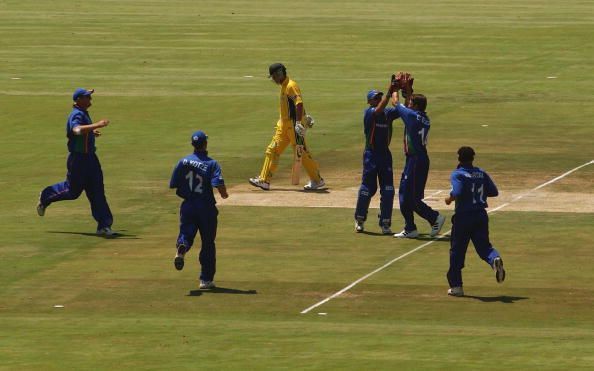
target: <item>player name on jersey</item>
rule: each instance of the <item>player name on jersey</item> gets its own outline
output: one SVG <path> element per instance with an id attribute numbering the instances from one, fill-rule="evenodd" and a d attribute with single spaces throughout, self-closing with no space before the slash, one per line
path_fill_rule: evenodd
<path id="1" fill-rule="evenodd" d="M 188 165 L 201 170 L 206 171 L 208 170 L 208 165 L 202 162 L 193 160 L 183 159 L 182 164 L 184 165 Z"/>

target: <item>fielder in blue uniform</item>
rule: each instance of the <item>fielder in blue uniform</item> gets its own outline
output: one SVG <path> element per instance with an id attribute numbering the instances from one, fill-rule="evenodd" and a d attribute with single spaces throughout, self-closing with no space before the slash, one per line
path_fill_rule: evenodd
<path id="1" fill-rule="evenodd" d="M 84 189 L 91 206 L 92 215 L 97 222 L 97 235 L 111 236 L 115 234 L 112 230 L 113 217 L 105 196 L 103 178 L 103 174 L 99 160 L 96 154 L 95 137 L 102 135 L 98 129 L 109 125 L 109 120 L 103 119 L 93 124 L 88 111 L 94 90 L 89 90 L 78 88 L 73 94 L 74 105 L 66 124 L 66 135 L 68 139 L 68 145 L 69 155 L 67 161 L 67 175 L 65 181 L 47 187 L 41 192 L 37 208 L 38 216 L 44 216 L 47 207 L 54 202 L 77 199 Z"/>
<path id="2" fill-rule="evenodd" d="M 404 152 L 406 159 L 399 186 L 399 197 L 400 209 L 405 221 L 405 226 L 402 232 L 395 234 L 395 238 L 417 238 L 419 234 L 414 219 L 414 211 L 431 224 L 430 236 L 434 237 L 439 233 L 445 221 L 445 217 L 430 207 L 423 201 L 425 187 L 429 170 L 429 159 L 426 146 L 430 127 L 430 120 L 426 113 L 427 99 L 423 94 L 408 94 L 407 106 L 400 103 L 397 90 L 392 97 L 397 112 L 404 124 Z"/>
<path id="3" fill-rule="evenodd" d="M 383 234 L 391 234 L 391 222 L 394 194 L 392 162 L 392 156 L 389 147 L 391 141 L 393 120 L 399 117 L 396 108 L 385 108 L 394 88 L 391 84 L 387 95 L 384 96 L 382 92 L 375 90 L 368 91 L 367 100 L 369 106 L 364 112 L 364 119 L 365 149 L 363 155 L 363 162 L 362 181 L 359 189 L 355 213 L 355 232 L 363 232 L 364 224 L 367 218 L 368 210 L 371 199 L 376 193 L 379 180 L 380 194 L 380 205 L 379 224 Z"/>
<path id="4" fill-rule="evenodd" d="M 191 249 L 196 235 L 199 230 L 202 244 L 199 259 L 201 265 L 200 282 L 200 289 L 210 289 L 215 287 L 214 280 L 216 269 L 216 248 L 215 243 L 218 211 L 216 207 L 216 202 L 212 188 L 217 188 L 222 198 L 228 197 L 220 166 L 214 159 L 208 157 L 207 146 L 207 135 L 202 131 L 196 131 L 191 138 L 191 142 L 194 148 L 194 152 L 180 160 L 174 170 L 170 182 L 170 188 L 176 189 L 176 194 L 184 200 L 180 207 L 180 231 L 176 242 L 177 252 L 174 262 L 176 270 L 182 270 L 184 265 L 184 255 Z"/>
<path id="5" fill-rule="evenodd" d="M 473 166 L 475 151 L 470 147 L 461 147 L 458 151 L 459 166 L 451 174 L 452 189 L 449 196 L 445 201 L 448 205 L 455 200 L 455 213 L 452 219 L 451 246 L 450 251 L 450 265 L 447 275 L 450 288 L 448 294 L 454 296 L 463 296 L 462 268 L 464 267 L 465 257 L 469 241 L 472 240 L 477 254 L 495 270 L 497 282 L 502 283 L 505 278 L 505 271 L 503 267 L 503 262 L 498 251 L 492 246 L 489 240 L 488 217 L 486 210 L 487 206 L 487 197 L 494 197 L 498 195 L 498 189 L 490 177 L 484 170 Z"/>

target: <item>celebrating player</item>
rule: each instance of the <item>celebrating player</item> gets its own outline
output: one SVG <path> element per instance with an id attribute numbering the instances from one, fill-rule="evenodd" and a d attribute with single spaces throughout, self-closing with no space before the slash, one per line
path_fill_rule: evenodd
<path id="1" fill-rule="evenodd" d="M 444 200 L 448 206 L 455 199 L 455 213 L 452 219 L 451 246 L 450 251 L 450 265 L 447 277 L 450 288 L 447 295 L 458 296 L 463 296 L 462 268 L 464 267 L 465 257 L 469 242 L 471 239 L 478 255 L 494 269 L 497 282 L 502 283 L 505 278 L 505 271 L 503 267 L 503 262 L 498 251 L 490 244 L 489 237 L 487 207 L 487 197 L 494 197 L 498 195 L 497 188 L 489 176 L 484 170 L 473 166 L 475 151 L 470 147 L 462 147 L 457 150 L 459 165 L 451 174 L 452 189 L 449 196 Z"/>
<path id="2" fill-rule="evenodd" d="M 94 90 L 89 90 L 78 88 L 73 94 L 74 105 L 66 124 L 66 135 L 68 139 L 68 145 L 69 155 L 67 161 L 67 173 L 65 181 L 47 187 L 41 192 L 37 208 L 38 215 L 43 217 L 48 206 L 54 202 L 77 199 L 84 189 L 90 202 L 92 215 L 97 222 L 97 234 L 110 237 L 115 235 L 111 228 L 113 222 L 113 218 L 105 196 L 103 178 L 103 174 L 99 160 L 96 154 L 95 137 L 102 135 L 98 129 L 108 126 L 109 120 L 103 119 L 93 124 L 88 111 Z"/>
<path id="3" fill-rule="evenodd" d="M 179 161 L 173 172 L 170 183 L 170 188 L 176 189 L 176 194 L 184 200 L 180 207 L 180 230 L 177 242 L 177 253 L 174 260 L 174 265 L 177 270 L 182 270 L 184 266 L 184 256 L 191 249 L 196 235 L 199 230 L 202 243 L 199 259 L 201 265 L 200 282 L 199 289 L 211 289 L 215 287 L 214 278 L 216 267 L 216 249 L 215 242 L 217 227 L 217 220 L 218 212 L 213 192 L 213 187 L 217 188 L 222 198 L 226 199 L 228 195 L 219 164 L 207 155 L 207 135 L 202 131 L 196 131 L 191 138 L 191 142 L 194 148 L 194 152 Z"/>
<path id="4" fill-rule="evenodd" d="M 376 194 L 378 181 L 379 181 L 380 191 L 380 205 L 379 224 L 383 234 L 391 234 L 391 220 L 393 205 L 394 192 L 392 162 L 392 157 L 389 147 L 391 141 L 393 120 L 399 117 L 396 108 L 386 108 L 387 103 L 395 88 L 394 80 L 392 80 L 387 95 L 384 96 L 382 92 L 375 90 L 368 91 L 367 102 L 369 106 L 364 113 L 364 124 L 365 146 L 363 157 L 362 183 L 359 189 L 355 215 L 355 232 L 363 232 L 371 198 Z"/>
<path id="5" fill-rule="evenodd" d="M 412 87 L 413 79 L 409 74 L 399 73 L 397 79 L 400 83 L 392 96 L 395 107 L 404 124 L 404 151 L 406 159 L 400 182 L 399 193 L 400 210 L 405 220 L 405 226 L 402 232 L 395 234 L 395 238 L 415 238 L 419 236 L 414 220 L 414 211 L 431 224 L 430 236 L 434 237 L 439 233 L 445 221 L 445 217 L 423 202 L 424 192 L 429 170 L 429 159 L 426 147 L 430 126 L 430 120 L 426 113 L 427 99 L 423 94 L 413 94 Z M 398 88 L 402 88 L 406 101 L 406 106 L 399 102 Z"/>
<path id="6" fill-rule="evenodd" d="M 304 139 L 307 128 L 311 120 L 307 117 L 302 98 L 300 89 L 296 82 L 287 76 L 286 67 L 280 63 L 275 63 L 269 66 L 269 76 L 276 84 L 280 85 L 280 117 L 277 123 L 274 136 L 266 151 L 263 167 L 259 176 L 248 180 L 251 184 L 264 190 L 270 190 L 270 181 L 278 166 L 280 156 L 289 144 L 296 150 L 296 134 L 303 147 L 301 155 L 302 164 L 311 179 L 304 187 L 305 190 L 316 190 L 324 187 L 325 183 L 319 173 L 318 165 L 311 156 Z"/>

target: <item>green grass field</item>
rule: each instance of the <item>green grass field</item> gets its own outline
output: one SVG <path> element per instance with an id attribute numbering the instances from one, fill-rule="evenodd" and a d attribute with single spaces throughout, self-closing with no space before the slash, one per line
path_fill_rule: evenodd
<path id="1" fill-rule="evenodd" d="M 415 75 L 415 89 L 429 97 L 431 170 L 428 189 L 447 189 L 458 146 L 471 145 L 478 151 L 477 164 L 488 170 L 503 192 L 522 193 L 594 158 L 592 139 L 594 47 L 591 41 L 594 13 L 591 1 L 439 1 L 372 3 L 360 1 L 195 1 L 169 0 L 72 2 L 62 1 L 0 0 L 0 369 L 20 370 L 107 369 L 309 369 L 313 370 L 480 369 L 594 369 L 594 266 L 592 210 L 575 212 L 576 201 L 567 202 L 563 212 L 501 210 L 491 216 L 492 240 L 504 257 L 508 276 L 504 285 L 497 285 L 492 272 L 470 247 L 464 272 L 466 298 L 447 297 L 448 241 L 441 239 L 385 268 L 342 295 L 305 314 L 299 313 L 391 260 L 427 242 L 353 233 L 352 208 L 220 206 L 216 292 L 198 291 L 197 245 L 181 273 L 172 268 L 179 201 L 167 187 L 171 170 L 178 159 L 190 152 L 189 135 L 198 128 L 208 132 L 210 154 L 220 162 L 231 194 L 247 191 L 246 179 L 258 173 L 277 118 L 277 88 L 266 79 L 268 64 L 281 60 L 303 90 L 306 108 L 318 120 L 307 141 L 332 192 L 358 186 L 363 138 L 361 123 L 367 90 L 385 88 L 393 71 L 408 70 Z M 96 120 L 105 117 L 113 122 L 96 141 L 105 176 L 106 191 L 121 238 L 105 239 L 94 236 L 95 227 L 86 198 L 51 205 L 43 219 L 36 215 L 35 206 L 40 189 L 64 179 L 66 151 L 64 128 L 73 89 L 79 86 L 96 89 L 90 115 Z M 587 166 L 545 188 L 549 192 L 564 192 L 589 202 L 594 194 L 594 165 Z M 273 185 L 289 188 L 290 152 L 286 152 Z M 392 143 L 396 174 L 402 170 L 399 128 Z M 265 195 L 283 201 L 292 196 L 292 192 L 270 192 Z M 394 211 L 394 230 L 402 226 L 398 209 Z"/>

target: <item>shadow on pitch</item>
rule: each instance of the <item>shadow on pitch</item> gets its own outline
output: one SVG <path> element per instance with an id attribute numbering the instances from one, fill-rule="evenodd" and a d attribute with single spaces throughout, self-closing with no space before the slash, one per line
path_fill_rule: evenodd
<path id="1" fill-rule="evenodd" d="M 528 297 L 506 296 L 498 296 L 490 297 L 480 296 L 464 295 L 464 297 L 479 300 L 483 302 L 493 302 L 510 303 L 514 303 L 517 301 L 530 299 Z"/>
<path id="2" fill-rule="evenodd" d="M 228 288 L 221 287 L 217 287 L 209 290 L 199 290 L 201 289 L 190 290 L 187 296 L 200 296 L 204 294 L 237 294 L 250 295 L 257 294 L 257 290 L 243 290 Z"/>
<path id="3" fill-rule="evenodd" d="M 325 188 L 313 190 L 306 190 L 302 188 L 273 188 L 268 191 L 265 192 L 272 192 L 270 193 L 277 192 L 288 192 L 307 193 L 314 193 L 329 194 L 330 192 L 329 188 Z"/>
<path id="4" fill-rule="evenodd" d="M 77 235 L 107 239 L 141 239 L 135 235 L 123 233 L 126 230 L 122 230 L 115 233 L 111 236 L 97 235 L 96 233 L 86 232 L 59 231 L 47 231 L 48 233 L 61 234 L 68 234 Z"/>

